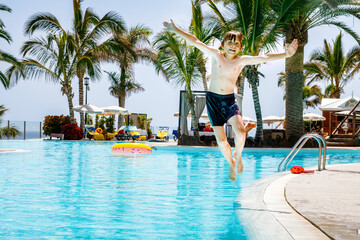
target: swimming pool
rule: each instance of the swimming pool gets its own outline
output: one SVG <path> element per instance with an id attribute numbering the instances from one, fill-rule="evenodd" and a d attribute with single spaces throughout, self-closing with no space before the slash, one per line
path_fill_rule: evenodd
<path id="1" fill-rule="evenodd" d="M 0 153 L 0 238 L 39 239 L 72 239 L 76 238 L 97 239 L 248 239 L 245 232 L 235 213 L 236 207 L 235 200 L 241 188 L 248 185 L 255 180 L 275 173 L 279 162 L 285 157 L 290 149 L 245 149 L 243 154 L 244 164 L 244 174 L 240 175 L 235 183 L 228 181 L 228 166 L 217 148 L 165 147 L 160 147 L 150 155 L 133 157 L 129 155 L 125 157 L 111 153 L 112 142 L 50 141 L 0 141 L 0 148 L 23 149 L 27 152 Z M 328 150 L 329 163 L 345 163 L 358 161 L 360 155 L 359 151 L 343 150 Z M 301 150 L 289 167 L 293 165 L 316 166 L 318 150 L 305 150 Z"/>

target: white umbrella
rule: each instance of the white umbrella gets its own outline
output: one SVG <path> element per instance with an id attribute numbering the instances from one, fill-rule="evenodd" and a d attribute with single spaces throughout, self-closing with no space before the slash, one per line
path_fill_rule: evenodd
<path id="1" fill-rule="evenodd" d="M 311 132 L 311 121 L 325 121 L 326 119 L 326 118 L 318 114 L 314 113 L 304 113 L 303 116 L 303 121 L 308 121 L 310 122 L 310 126 L 309 127 Z"/>
<path id="2" fill-rule="evenodd" d="M 276 122 L 280 122 L 284 121 L 284 117 L 274 116 L 269 116 L 265 117 L 261 120 L 263 120 L 263 124 L 264 123 L 270 124 Z"/>
<path id="3" fill-rule="evenodd" d="M 103 115 L 131 115 L 131 114 L 127 109 L 117 106 L 110 106 L 106 107 L 102 107 L 101 109 L 105 110 L 104 111 Z"/>
<path id="4" fill-rule="evenodd" d="M 73 107 L 73 110 L 77 112 L 90 113 L 92 113 L 99 114 L 104 112 L 104 110 L 100 108 L 90 104 L 84 104 L 86 105 L 81 105 Z"/>
<path id="5" fill-rule="evenodd" d="M 314 113 L 304 113 L 303 116 L 303 120 L 306 121 L 325 121 L 326 119 L 326 118 L 318 114 Z"/>
<path id="6" fill-rule="evenodd" d="M 242 119 L 244 123 L 248 122 L 249 123 L 256 123 L 256 120 L 249 118 L 251 117 L 243 116 Z"/>

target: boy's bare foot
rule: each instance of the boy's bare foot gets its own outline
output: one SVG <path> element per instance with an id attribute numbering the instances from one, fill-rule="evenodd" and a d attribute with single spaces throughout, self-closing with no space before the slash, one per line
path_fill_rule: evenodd
<path id="1" fill-rule="evenodd" d="M 235 156 L 237 168 L 237 173 L 240 174 L 243 172 L 243 165 L 241 160 L 241 156 L 236 156 L 236 151 L 234 151 L 233 154 L 234 158 Z"/>
<path id="2" fill-rule="evenodd" d="M 232 164 L 229 164 L 229 170 L 228 175 L 230 180 L 233 182 L 236 180 L 236 176 L 235 165 L 235 159 L 233 159 Z"/>

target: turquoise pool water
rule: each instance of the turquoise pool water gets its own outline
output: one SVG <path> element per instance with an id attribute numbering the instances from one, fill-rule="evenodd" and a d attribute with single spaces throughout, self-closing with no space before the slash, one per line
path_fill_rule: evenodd
<path id="1" fill-rule="evenodd" d="M 7 239 L 145 239 L 248 239 L 235 213 L 236 207 L 235 200 L 241 188 L 262 177 L 275 173 L 279 162 L 285 157 L 290 149 L 244 149 L 244 174 L 240 175 L 235 183 L 230 182 L 227 175 L 228 167 L 217 148 L 161 147 L 151 155 L 141 156 L 122 156 L 110 153 L 113 142 L 8 141 L 7 141 L 0 141 L 0 148 L 24 149 L 28 152 L 0 153 L 0 239 Z M 329 164 L 359 162 L 360 151 L 342 150 L 328 150 Z M 317 164 L 318 150 L 301 150 L 291 165 L 313 166 Z"/>

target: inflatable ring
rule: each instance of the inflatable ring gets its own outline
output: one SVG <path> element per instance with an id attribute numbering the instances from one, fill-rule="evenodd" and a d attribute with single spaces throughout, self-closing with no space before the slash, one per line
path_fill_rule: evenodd
<path id="1" fill-rule="evenodd" d="M 139 143 L 119 143 L 112 146 L 112 152 L 115 153 L 134 153 L 147 154 L 151 154 L 152 152 L 152 148 L 149 146 L 145 144 Z"/>
<path id="2" fill-rule="evenodd" d="M 101 128 L 97 128 L 96 131 L 97 133 L 102 134 L 103 130 Z"/>

